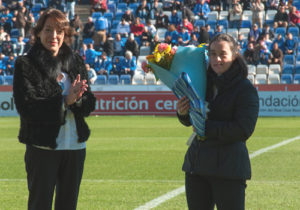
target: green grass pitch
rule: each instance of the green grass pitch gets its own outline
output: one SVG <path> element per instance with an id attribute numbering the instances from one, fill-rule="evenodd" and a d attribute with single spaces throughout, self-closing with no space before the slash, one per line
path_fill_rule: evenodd
<path id="1" fill-rule="evenodd" d="M 192 129 L 182 126 L 175 117 L 131 116 L 95 116 L 87 118 L 92 134 L 87 144 L 87 154 L 84 173 L 79 196 L 78 210 L 124 210 L 136 208 L 166 193 L 184 185 L 184 174 L 181 170 L 184 155 L 187 149 L 186 142 Z M 251 181 L 247 181 L 246 198 L 246 209 L 261 210 L 296 210 L 300 209 L 300 139 L 291 143 L 267 152 L 252 159 L 252 169 L 253 173 Z M 19 126 L 19 119 L 15 117 L 1 117 L 0 123 L 0 210 L 26 210 L 28 196 L 24 163 L 24 154 L 25 146 L 17 141 L 17 137 Z M 250 154 L 260 149 L 300 135 L 300 118 L 259 118 L 255 132 L 247 143 Z M 185 195 L 181 194 L 154 208 L 160 210 L 180 210 L 187 209 Z"/>

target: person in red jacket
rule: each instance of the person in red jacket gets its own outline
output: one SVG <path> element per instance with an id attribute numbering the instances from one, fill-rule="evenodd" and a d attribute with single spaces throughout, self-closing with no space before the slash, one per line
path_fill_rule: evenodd
<path id="1" fill-rule="evenodd" d="M 300 13 L 294 5 L 293 7 L 291 7 L 289 14 L 289 24 L 293 26 L 297 26 L 300 27 Z"/>
<path id="2" fill-rule="evenodd" d="M 186 17 L 182 19 L 182 22 L 179 26 L 178 24 L 177 31 L 180 32 L 182 27 L 185 27 L 188 31 L 190 35 L 193 29 L 193 24 L 190 22 L 189 22 L 187 17 Z"/>
<path id="3" fill-rule="evenodd" d="M 134 22 L 135 23 L 131 24 L 130 29 L 131 33 L 133 33 L 136 37 L 140 37 L 142 34 L 144 30 L 144 24 L 142 24 L 139 17 L 137 17 Z"/>

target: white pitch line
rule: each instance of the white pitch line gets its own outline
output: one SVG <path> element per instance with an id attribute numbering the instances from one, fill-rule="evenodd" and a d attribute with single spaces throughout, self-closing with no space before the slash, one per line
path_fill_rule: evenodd
<path id="1" fill-rule="evenodd" d="M 165 202 L 185 192 L 185 186 L 183 186 L 167 193 L 152 200 L 148 202 L 143 205 L 136 208 L 133 210 L 149 210 L 156 207 Z M 296 136 L 296 137 L 290 139 L 284 140 L 281 142 L 274 145 L 263 148 L 256 151 L 250 154 L 250 159 L 251 159 L 260 155 L 264 153 L 282 146 L 288 144 L 292 142 L 300 139 L 300 136 Z"/>

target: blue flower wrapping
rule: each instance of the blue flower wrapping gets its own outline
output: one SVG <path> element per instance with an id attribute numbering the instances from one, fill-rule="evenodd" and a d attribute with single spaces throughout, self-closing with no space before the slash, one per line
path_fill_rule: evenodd
<path id="1" fill-rule="evenodd" d="M 174 56 L 170 70 L 165 69 L 153 63 L 149 63 L 154 70 L 154 74 L 167 86 L 173 91 L 175 95 L 179 98 L 186 96 L 190 99 L 191 106 L 190 111 L 190 117 L 192 125 L 196 128 L 196 133 L 202 137 L 205 135 L 205 121 L 206 117 L 204 100 L 205 102 L 206 84 L 206 77 L 207 59 L 205 51 L 206 47 L 204 46 L 199 48 L 195 47 L 178 47 L 175 55 Z"/>

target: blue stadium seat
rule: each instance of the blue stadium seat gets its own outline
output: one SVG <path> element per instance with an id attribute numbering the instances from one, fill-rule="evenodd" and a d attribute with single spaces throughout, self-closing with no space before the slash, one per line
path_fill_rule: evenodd
<path id="1" fill-rule="evenodd" d="M 125 12 L 127 9 L 127 3 L 120 2 L 119 4 L 118 2 L 117 9 L 119 11 Z"/>
<path id="2" fill-rule="evenodd" d="M 124 56 L 115 56 L 113 57 L 113 61 L 114 63 L 117 57 L 118 57 L 120 62 L 124 62 L 125 58 Z"/>
<path id="3" fill-rule="evenodd" d="M 108 75 L 108 84 L 115 85 L 119 84 L 119 76 L 117 75 Z"/>
<path id="4" fill-rule="evenodd" d="M 194 26 L 198 26 L 199 28 L 203 26 L 205 26 L 205 20 L 201 19 L 199 19 L 195 21 Z"/>
<path id="5" fill-rule="evenodd" d="M 114 29 L 117 29 L 117 27 L 120 21 L 118 20 L 112 20 L 112 27 L 110 28 Z"/>
<path id="6" fill-rule="evenodd" d="M 42 8 L 43 8 L 43 4 L 41 3 L 35 3 L 32 8 L 32 10 L 31 8 L 32 13 L 39 13 Z"/>
<path id="7" fill-rule="evenodd" d="M 105 12 L 103 16 L 106 18 L 107 18 L 107 19 L 110 23 L 113 19 L 114 14 L 111 12 L 106 12 L 106 14 Z"/>
<path id="8" fill-rule="evenodd" d="M 300 74 L 300 62 L 298 65 L 297 63 L 294 67 L 294 73 L 296 74 Z"/>
<path id="9" fill-rule="evenodd" d="M 208 20 L 207 19 L 206 24 L 210 25 L 211 29 L 215 29 L 216 27 L 217 21 L 215 20 Z"/>
<path id="10" fill-rule="evenodd" d="M 281 79 L 281 83 L 284 84 L 292 84 L 293 82 L 293 78 L 292 74 L 282 74 Z"/>
<path id="11" fill-rule="evenodd" d="M 13 76 L 11 75 L 6 75 L 8 76 L 4 76 L 4 83 L 8 85 L 13 85 Z"/>
<path id="12" fill-rule="evenodd" d="M 115 38 L 115 36 L 117 33 L 117 29 L 111 28 L 111 31 L 110 32 L 113 38 Z"/>
<path id="13" fill-rule="evenodd" d="M 285 64 L 289 64 L 294 65 L 295 61 L 295 57 L 296 56 L 292 55 L 286 54 L 288 55 L 284 55 L 283 62 Z"/>
<path id="14" fill-rule="evenodd" d="M 265 21 L 266 25 L 269 25 L 271 29 L 273 29 L 274 21 L 275 20 L 267 20 Z"/>
<path id="15" fill-rule="evenodd" d="M 296 74 L 294 75 L 294 79 L 293 83 L 296 84 L 300 84 L 300 74 Z"/>
<path id="16" fill-rule="evenodd" d="M 107 6 L 108 10 L 113 13 L 117 12 L 116 11 L 116 4 L 114 3 L 108 3 Z"/>
<path id="17" fill-rule="evenodd" d="M 126 74 L 128 75 L 123 74 L 125 75 L 120 75 L 120 84 L 131 84 L 131 75 Z"/>
<path id="18" fill-rule="evenodd" d="M 19 36 L 19 30 L 16 28 L 12 28 L 10 34 L 11 38 L 18 38 Z"/>
<path id="19" fill-rule="evenodd" d="M 115 14 L 115 18 L 113 19 L 118 20 L 120 21 L 121 20 L 124 13 L 125 12 L 116 12 Z"/>
<path id="20" fill-rule="evenodd" d="M 133 14 L 135 14 L 137 9 L 140 4 L 141 3 L 129 3 L 129 7 L 131 10 Z"/>
<path id="21" fill-rule="evenodd" d="M 101 17 L 102 17 L 102 13 L 100 12 L 93 12 L 92 14 L 92 18 L 95 20 Z"/>
<path id="22" fill-rule="evenodd" d="M 285 38 L 286 32 L 286 28 L 284 27 L 278 27 L 277 29 L 276 27 L 275 33 L 275 37 L 277 34 L 281 34 L 283 38 L 284 36 Z"/>
<path id="23" fill-rule="evenodd" d="M 227 29 L 228 27 L 228 23 L 229 25 L 228 20 L 224 19 L 220 20 L 218 20 L 217 23 L 218 25 L 222 25 L 223 27 L 223 29 Z"/>
<path id="24" fill-rule="evenodd" d="M 299 28 L 297 27 L 289 27 L 288 29 L 288 33 L 292 33 L 293 35 L 293 37 L 298 37 L 299 35 Z"/>
<path id="25" fill-rule="evenodd" d="M 0 85 L 3 85 L 5 80 L 4 81 L 4 76 L 0 75 Z"/>
<path id="26" fill-rule="evenodd" d="M 283 66 L 282 74 L 293 74 L 294 72 L 294 65 L 288 64 L 287 64 Z"/>
<path id="27" fill-rule="evenodd" d="M 87 45 L 91 43 L 92 44 L 94 44 L 94 40 L 91 38 L 84 38 L 83 41 L 83 43 Z"/>
<path id="28" fill-rule="evenodd" d="M 242 20 L 241 23 L 240 28 L 251 28 L 252 24 L 252 21 L 248 20 Z"/>
<path id="29" fill-rule="evenodd" d="M 107 76 L 105 75 L 98 75 L 96 80 L 94 84 L 101 85 L 105 85 L 107 82 Z"/>

